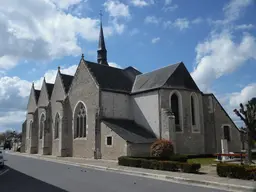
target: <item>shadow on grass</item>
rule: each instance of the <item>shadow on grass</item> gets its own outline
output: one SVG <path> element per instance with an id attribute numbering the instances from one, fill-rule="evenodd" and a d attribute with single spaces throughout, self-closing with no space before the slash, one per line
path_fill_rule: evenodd
<path id="1" fill-rule="evenodd" d="M 10 170 L 4 173 L 5 174 L 0 175 L 0 191 L 3 192 L 67 192 L 67 191 L 44 182 L 32 177 L 13 169 L 7 166 L 5 166 L 4 170 L 1 171 L 8 170 L 8 169 Z"/>

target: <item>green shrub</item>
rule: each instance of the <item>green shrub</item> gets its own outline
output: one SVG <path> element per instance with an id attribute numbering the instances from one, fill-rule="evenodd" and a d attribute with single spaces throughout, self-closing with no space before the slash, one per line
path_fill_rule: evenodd
<path id="1" fill-rule="evenodd" d="M 174 161 L 183 162 L 187 162 L 188 158 L 186 155 L 172 154 L 174 155 L 172 155 L 168 157 L 130 157 L 132 158 L 145 159 L 150 160 L 165 161 Z"/>
<path id="2" fill-rule="evenodd" d="M 157 157 L 168 158 L 175 153 L 174 152 L 174 151 L 172 142 L 168 140 L 165 140 L 161 139 L 163 140 L 158 140 L 154 142 L 151 146 L 150 150 L 152 158 L 153 157 Z"/>
<path id="3" fill-rule="evenodd" d="M 182 172 L 189 173 L 197 173 L 201 167 L 201 164 L 195 163 L 180 163 L 180 168 Z"/>
<path id="4" fill-rule="evenodd" d="M 141 156 L 140 158 L 128 157 L 123 156 L 118 158 L 118 163 L 119 165 L 135 167 L 139 167 L 143 168 L 160 170 L 171 171 L 177 171 L 181 170 L 182 172 L 191 173 L 197 173 L 201 167 L 201 165 L 199 164 L 182 162 L 172 161 L 165 161 L 153 159 L 143 159 Z"/>
<path id="5" fill-rule="evenodd" d="M 255 181 L 256 171 L 256 167 L 254 167 L 246 165 L 231 164 L 223 163 L 218 163 L 217 166 L 217 174 L 221 177 L 226 177 L 242 179 L 249 180 L 254 179 Z"/>
<path id="6" fill-rule="evenodd" d="M 188 159 L 205 158 L 215 158 L 217 157 L 213 154 L 196 154 L 194 155 L 187 155 Z"/>
<path id="7" fill-rule="evenodd" d="M 141 167 L 141 159 L 133 158 L 122 156 L 123 157 L 119 157 L 118 160 L 118 164 L 121 165 L 135 167 Z"/>
<path id="8" fill-rule="evenodd" d="M 177 154 L 170 156 L 168 159 L 168 160 L 173 161 L 183 162 L 183 163 L 187 162 L 188 158 L 188 156 L 186 155 L 182 155 Z"/>
<path id="9" fill-rule="evenodd" d="M 168 171 L 172 171 L 176 172 L 174 171 L 179 171 L 179 164 L 177 162 L 165 161 L 160 161 L 160 168 L 158 169 Z"/>
<path id="10" fill-rule="evenodd" d="M 141 167 L 144 168 L 150 169 L 151 168 L 151 164 L 157 160 L 152 160 L 142 159 L 141 163 Z"/>

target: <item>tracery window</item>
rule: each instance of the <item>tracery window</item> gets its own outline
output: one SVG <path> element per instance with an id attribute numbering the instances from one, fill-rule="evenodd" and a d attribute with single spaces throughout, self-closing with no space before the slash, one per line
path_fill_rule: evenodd
<path id="1" fill-rule="evenodd" d="M 77 106 L 75 118 L 74 118 L 76 122 L 75 123 L 74 138 L 85 138 L 87 135 L 86 131 L 87 123 L 86 109 L 84 105 L 81 103 L 80 102 Z"/>
<path id="2" fill-rule="evenodd" d="M 60 125 L 60 118 L 58 113 L 57 113 L 55 118 L 55 122 L 54 137 L 55 139 L 59 138 L 59 134 L 60 128 L 59 129 Z"/>
<path id="3" fill-rule="evenodd" d="M 44 130 L 45 128 L 45 116 L 46 115 L 42 114 L 40 120 L 39 134 L 39 138 L 42 139 Z"/>

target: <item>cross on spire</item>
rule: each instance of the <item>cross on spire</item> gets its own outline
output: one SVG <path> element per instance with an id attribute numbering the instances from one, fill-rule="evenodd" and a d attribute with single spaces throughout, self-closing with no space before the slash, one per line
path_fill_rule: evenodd
<path id="1" fill-rule="evenodd" d="M 101 9 L 99 14 L 101 23 L 102 23 L 102 18 L 103 14 Z"/>

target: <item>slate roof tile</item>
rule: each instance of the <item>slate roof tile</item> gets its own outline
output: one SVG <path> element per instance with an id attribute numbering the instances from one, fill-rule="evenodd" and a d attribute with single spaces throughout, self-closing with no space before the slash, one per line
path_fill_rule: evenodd
<path id="1" fill-rule="evenodd" d="M 111 67 L 112 66 L 103 65 L 87 61 L 85 61 L 85 62 L 89 69 L 92 74 L 98 83 L 101 88 L 104 89 L 119 91 L 130 93 L 131 90 L 133 85 L 133 81 L 132 79 L 126 71 L 122 69 Z"/>
<path id="2" fill-rule="evenodd" d="M 70 87 L 74 76 L 63 74 L 60 73 L 61 75 L 62 80 L 65 91 L 65 93 L 68 93 Z"/>
<path id="3" fill-rule="evenodd" d="M 153 132 L 148 131 L 147 129 L 135 123 L 134 121 L 125 119 L 118 119 L 104 118 L 103 121 L 107 126 L 125 140 L 134 143 L 150 143 L 155 141 L 156 139 L 156 137 Z"/>
<path id="4" fill-rule="evenodd" d="M 49 97 L 50 100 L 52 93 L 54 85 L 55 84 L 47 83 L 46 82 L 46 86 Z"/>
<path id="5" fill-rule="evenodd" d="M 40 92 L 40 90 L 36 90 L 35 88 L 34 92 L 35 90 L 35 94 L 36 104 L 38 102 L 41 90 Z"/>

